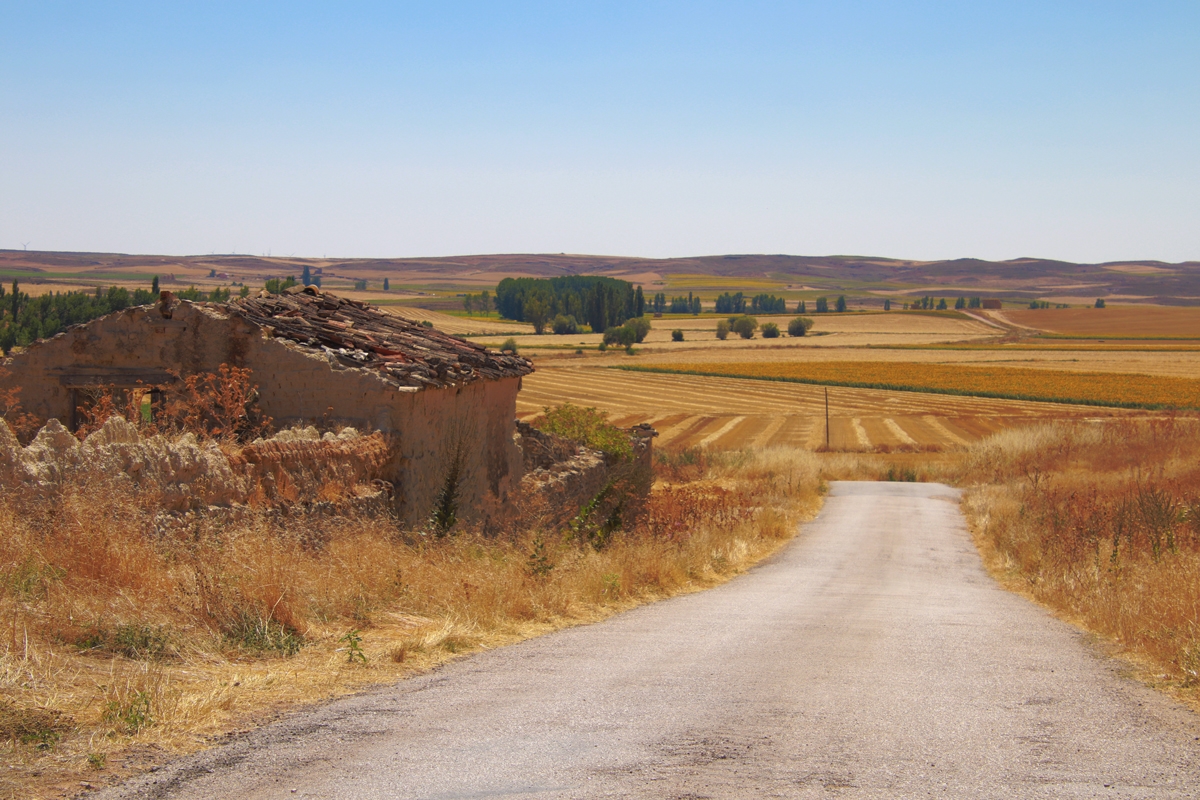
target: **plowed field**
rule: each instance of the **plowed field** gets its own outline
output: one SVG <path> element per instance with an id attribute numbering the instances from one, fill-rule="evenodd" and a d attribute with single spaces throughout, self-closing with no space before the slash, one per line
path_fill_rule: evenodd
<path id="1" fill-rule="evenodd" d="M 1085 336 L 1108 337 L 1130 336 L 1135 337 L 1151 337 L 1156 336 L 1200 338 L 1200 308 L 1182 307 L 1121 305 L 1103 309 L 1085 308 L 1051 309 L 1023 309 L 1005 310 L 1001 316 L 1016 324 L 1056 334 Z"/>
<path id="2" fill-rule="evenodd" d="M 542 367 L 524 379 L 517 405 L 518 417 L 533 417 L 546 407 L 567 401 L 608 411 L 615 423 L 626 426 L 648 421 L 661 433 L 655 445 L 672 449 L 696 446 L 729 449 L 783 444 L 815 448 L 825 443 L 825 387 L 720 377 L 641 373 L 582 367 Z M 963 445 L 1000 429 L 1051 417 L 1095 417 L 1123 412 L 1047 404 L 868 389 L 829 388 L 830 447 L 843 450 L 945 448 Z"/>

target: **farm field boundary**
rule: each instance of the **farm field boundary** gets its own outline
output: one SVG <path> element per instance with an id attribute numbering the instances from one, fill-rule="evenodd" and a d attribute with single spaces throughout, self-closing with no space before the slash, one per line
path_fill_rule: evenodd
<path id="1" fill-rule="evenodd" d="M 931 364 L 910 364 L 895 362 L 830 362 L 794 363 L 722 363 L 710 365 L 617 365 L 609 368 L 631 371 L 735 378 L 862 388 L 1120 408 L 1200 410 L 1200 380 L 1184 378 L 1121 373 L 1079 372 L 1054 372 L 1024 368 L 994 368 Z M 1011 390 L 996 390 L 996 386 L 1013 386 Z"/>

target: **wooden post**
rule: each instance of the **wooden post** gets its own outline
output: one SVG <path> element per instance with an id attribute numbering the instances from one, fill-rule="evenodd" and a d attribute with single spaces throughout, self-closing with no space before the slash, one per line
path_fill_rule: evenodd
<path id="1" fill-rule="evenodd" d="M 824 391 L 825 393 L 825 411 L 826 433 L 826 449 L 829 450 L 830 444 L 829 406 L 828 390 L 827 386 Z"/>

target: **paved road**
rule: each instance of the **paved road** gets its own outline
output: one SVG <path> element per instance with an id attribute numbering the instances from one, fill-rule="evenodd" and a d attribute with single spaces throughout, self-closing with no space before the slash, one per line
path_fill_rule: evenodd
<path id="1" fill-rule="evenodd" d="M 720 588 L 647 606 L 597 625 L 577 628 L 463 660 L 422 677 L 307 712 L 146 777 L 107 797 L 237 798 L 638 798 L 825 797 L 870 798 L 1161 798 L 1200 797 L 1200 719 L 1117 674 L 1117 665 L 1093 654 L 1080 635 L 1022 599 L 1001 590 L 986 575 L 963 527 L 954 489 L 928 484 L 836 483 L 821 515 L 778 557 Z"/>

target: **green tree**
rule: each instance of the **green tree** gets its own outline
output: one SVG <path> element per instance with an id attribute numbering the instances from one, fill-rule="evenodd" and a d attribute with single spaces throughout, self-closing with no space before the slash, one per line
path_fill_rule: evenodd
<path id="1" fill-rule="evenodd" d="M 644 315 L 645 311 L 645 299 L 642 287 L 640 285 L 636 288 L 635 297 L 634 310 L 635 316 L 640 317 Z"/>
<path id="2" fill-rule="evenodd" d="M 301 282 L 304 286 L 310 286 L 312 282 L 312 276 L 309 264 L 305 264 L 302 271 Z"/>
<path id="3" fill-rule="evenodd" d="M 680 342 L 684 341 L 684 333 L 682 329 L 674 329 L 671 334 L 673 342 Z"/>
<path id="4" fill-rule="evenodd" d="M 154 295 L 158 295 L 160 291 L 160 285 L 159 278 L 156 274 L 152 281 L 151 291 Z"/>
<path id="5" fill-rule="evenodd" d="M 801 336 L 805 336 L 807 332 L 813 326 L 813 320 L 806 317 L 796 317 L 789 321 L 788 328 L 788 335 L 794 337 Z"/>
<path id="6" fill-rule="evenodd" d="M 474 305 L 474 299 L 472 295 L 468 293 L 469 294 L 464 295 L 463 301 L 463 305 L 465 310 L 468 315 L 470 315 L 473 309 Z"/>
<path id="7" fill-rule="evenodd" d="M 885 298 L 883 306 L 884 311 L 890 311 L 891 305 L 890 298 Z"/>
<path id="8" fill-rule="evenodd" d="M 716 337 L 720 340 L 724 340 L 728 337 L 730 330 L 729 322 L 725 320 L 721 320 L 717 322 L 716 331 Z"/>
<path id="9" fill-rule="evenodd" d="M 941 298 L 937 305 L 936 310 L 948 310 L 948 305 L 945 298 Z"/>
<path id="10" fill-rule="evenodd" d="M 777 338 L 781 335 L 777 324 L 773 322 L 767 322 L 762 327 L 762 336 L 764 339 L 769 338 Z"/>
<path id="11" fill-rule="evenodd" d="M 550 311 L 549 305 L 539 296 L 534 296 L 526 299 L 523 309 L 524 321 L 529 322 L 534 328 L 535 333 L 539 335 L 543 333 Z"/>
<path id="12" fill-rule="evenodd" d="M 390 282 L 389 278 L 385 277 L 383 281 L 383 291 L 390 291 Z"/>
<path id="13" fill-rule="evenodd" d="M 578 327 L 577 322 L 573 316 L 559 314 L 555 316 L 551 324 L 551 328 L 554 334 L 561 335 L 570 335 L 578 333 Z"/>
<path id="14" fill-rule="evenodd" d="M 1106 306 L 1105 300 L 1101 298 L 1095 301 L 1094 308 L 1101 309 L 1105 308 Z"/>
<path id="15" fill-rule="evenodd" d="M 828 301 L 826 297 L 821 297 L 816 300 L 816 313 L 828 313 L 829 309 Z"/>
<path id="16" fill-rule="evenodd" d="M 797 307 L 797 314 L 807 314 L 806 302 L 805 300 L 800 300 Z"/>
<path id="17" fill-rule="evenodd" d="M 966 308 L 967 302 L 965 297 L 961 296 L 956 299 L 954 306 L 955 310 L 961 310 Z"/>
<path id="18" fill-rule="evenodd" d="M 742 339 L 751 339 L 758 328 L 758 323 L 755 317 L 743 315 L 734 319 L 731 323 L 731 330 L 739 335 Z"/>
<path id="19" fill-rule="evenodd" d="M 847 312 L 847 305 L 846 301 L 845 296 L 838 296 L 836 303 L 836 312 Z"/>

